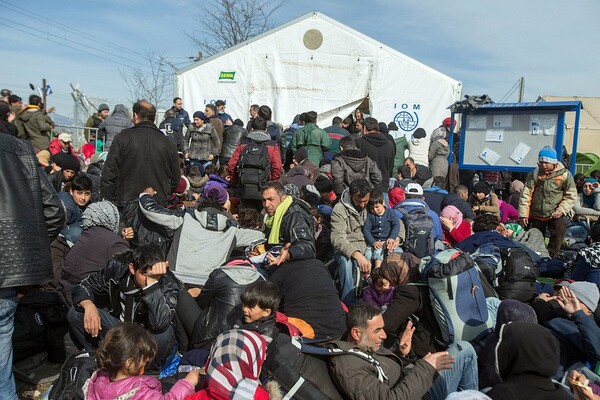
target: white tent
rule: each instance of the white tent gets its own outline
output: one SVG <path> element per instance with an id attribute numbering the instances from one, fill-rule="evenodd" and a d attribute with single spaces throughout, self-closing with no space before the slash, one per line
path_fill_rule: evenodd
<path id="1" fill-rule="evenodd" d="M 269 105 L 273 111 L 273 120 L 287 126 L 298 113 L 312 110 L 319 114 L 318 124 L 322 127 L 330 125 L 332 116 L 345 117 L 361 104 L 367 105 L 371 115 L 384 122 L 396 121 L 402 132 L 411 132 L 418 127 L 423 127 L 429 135 L 451 113 L 445 108 L 461 97 L 461 83 L 378 42 L 322 14 L 313 12 L 271 30 L 176 72 L 175 79 L 175 93 L 183 99 L 184 107 L 191 115 L 194 111 L 203 110 L 206 104 L 223 98 L 227 105 L 227 113 L 246 122 L 250 104 Z"/>

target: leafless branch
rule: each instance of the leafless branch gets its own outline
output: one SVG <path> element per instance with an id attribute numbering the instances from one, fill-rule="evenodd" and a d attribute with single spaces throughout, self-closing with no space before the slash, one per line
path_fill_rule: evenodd
<path id="1" fill-rule="evenodd" d="M 136 67 L 132 67 L 129 69 L 121 69 L 119 71 L 127 86 L 131 97 L 128 101 L 134 102 L 142 98 L 147 100 L 158 107 L 161 107 L 166 100 L 166 89 L 171 81 L 170 67 L 165 60 L 163 55 L 155 51 L 149 50 L 145 55 L 148 61 L 148 68 Z"/>

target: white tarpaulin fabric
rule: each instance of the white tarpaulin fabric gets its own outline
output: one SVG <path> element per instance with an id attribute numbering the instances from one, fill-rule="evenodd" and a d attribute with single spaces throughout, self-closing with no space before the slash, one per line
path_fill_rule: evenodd
<path id="1" fill-rule="evenodd" d="M 442 74 L 319 13 L 311 13 L 177 72 L 175 76 L 175 93 L 183 99 L 185 109 L 191 113 L 204 109 L 206 103 L 222 99 L 226 101 L 227 111 L 233 118 L 248 119 L 248 109 L 251 104 L 268 105 L 273 109 L 273 120 L 287 126 L 296 114 L 312 110 L 319 114 L 319 126 L 329 126 L 333 116 L 346 117 L 368 97 L 370 115 L 387 123 L 394 120 L 403 132 L 411 132 L 418 127 L 423 127 L 429 135 L 451 113 L 445 108 L 461 97 L 461 83 Z"/>

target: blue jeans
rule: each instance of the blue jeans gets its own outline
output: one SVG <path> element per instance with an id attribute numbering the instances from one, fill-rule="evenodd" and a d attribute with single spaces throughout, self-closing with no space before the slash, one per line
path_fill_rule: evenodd
<path id="1" fill-rule="evenodd" d="M 436 400 L 444 400 L 451 393 L 461 390 L 478 390 L 478 379 L 477 356 L 471 344 L 466 341 L 460 341 L 451 345 L 447 350 L 454 359 L 454 366 L 450 369 L 439 371 L 439 375 L 428 392 L 429 399 Z"/>
<path id="2" fill-rule="evenodd" d="M 18 303 L 16 288 L 0 288 L 0 391 L 2 399 L 13 400 L 18 400 L 13 373 L 12 374 L 13 354 L 12 339 L 14 328 L 14 317 Z"/>
<path id="3" fill-rule="evenodd" d="M 377 249 L 373 246 L 367 246 L 367 248 L 364 255 L 366 259 L 370 261 L 375 260 L 383 260 L 384 258 L 384 247 Z"/>
<path id="4" fill-rule="evenodd" d="M 356 297 L 354 291 L 355 284 L 354 281 L 354 261 L 345 257 L 342 253 L 336 252 L 334 256 L 338 264 L 338 271 L 341 293 L 341 300 L 347 307 L 351 307 L 356 301 Z"/>

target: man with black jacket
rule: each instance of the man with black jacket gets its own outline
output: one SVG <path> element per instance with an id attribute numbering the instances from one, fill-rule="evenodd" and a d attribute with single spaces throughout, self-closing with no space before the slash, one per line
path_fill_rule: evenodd
<path id="1" fill-rule="evenodd" d="M 395 155 L 396 154 L 394 142 L 378 131 L 378 121 L 374 118 L 369 117 L 364 120 L 364 131 L 363 136 L 356 141 L 356 147 L 361 150 L 377 164 L 382 176 L 382 182 L 376 187 L 387 195 L 389 180 L 392 175 Z"/>
<path id="2" fill-rule="evenodd" d="M 227 165 L 242 139 L 243 139 L 248 135 L 248 131 L 243 127 L 243 122 L 237 118 L 233 123 L 224 130 L 223 135 L 222 147 L 221 151 L 220 160 L 221 165 Z"/>
<path id="3" fill-rule="evenodd" d="M 0 193 L 0 234 L 4 238 L 0 242 L 0 315 L 0 391 L 3 399 L 17 400 L 17 396 L 12 371 L 13 352 L 12 339 L 14 328 L 14 316 L 17 305 L 17 289 L 21 286 L 38 285 L 51 281 L 53 273 L 50 251 L 50 244 L 57 236 L 62 228 L 65 218 L 65 213 L 61 202 L 43 170 L 40 169 L 31 144 L 9 135 L 0 134 L 0 169 L 2 173 Z"/>
<path id="4" fill-rule="evenodd" d="M 137 208 L 138 195 L 147 187 L 152 187 L 157 191 L 156 198 L 159 204 L 166 206 L 168 197 L 177 187 L 180 181 L 179 159 L 175 145 L 158 129 L 154 123 L 156 109 L 151 103 L 145 100 L 139 100 L 133 106 L 133 121 L 135 126 L 124 130 L 115 137 L 102 171 L 101 182 L 101 196 L 117 205 L 122 214 L 124 223 L 129 225 Z"/>
<path id="5" fill-rule="evenodd" d="M 261 190 L 264 208 L 267 216 L 265 221 L 267 242 L 269 246 L 283 245 L 280 256 L 270 258 L 271 264 L 280 264 L 287 260 L 300 260 L 316 258 L 315 233 L 315 223 L 310 211 L 309 205 L 303 201 L 286 195 L 283 185 L 275 181 L 271 181 Z"/>

